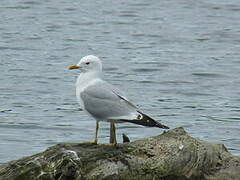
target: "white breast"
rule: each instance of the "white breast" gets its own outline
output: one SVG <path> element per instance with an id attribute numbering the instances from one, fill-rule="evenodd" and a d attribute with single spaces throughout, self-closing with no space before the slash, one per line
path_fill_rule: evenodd
<path id="1" fill-rule="evenodd" d="M 93 77 L 95 76 L 91 76 L 91 74 L 83 73 L 79 75 L 76 82 L 76 94 L 77 100 L 83 110 L 85 110 L 83 101 L 82 100 L 80 95 L 81 93 L 82 92 L 89 86 L 93 83 L 96 83 L 94 82 L 100 79 Z"/>
<path id="2" fill-rule="evenodd" d="M 80 105 L 82 109 L 84 109 L 84 105 L 80 95 L 83 90 L 84 92 L 85 87 L 86 89 L 86 83 L 85 85 L 84 80 L 81 76 L 83 75 L 79 75 L 76 82 L 76 96 L 77 100 Z"/>

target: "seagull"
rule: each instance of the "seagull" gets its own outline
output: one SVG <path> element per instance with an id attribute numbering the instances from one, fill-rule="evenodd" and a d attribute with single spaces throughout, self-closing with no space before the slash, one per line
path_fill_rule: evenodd
<path id="1" fill-rule="evenodd" d="M 136 106 L 132 104 L 124 94 L 119 89 L 105 81 L 101 78 L 102 72 L 102 64 L 101 60 L 97 57 L 93 55 L 89 55 L 82 58 L 77 65 L 70 66 L 69 69 L 71 70 L 75 69 L 79 69 L 81 73 L 78 77 L 76 83 L 76 94 L 77 100 L 81 107 L 85 112 L 96 120 L 96 126 L 95 137 L 93 143 L 97 145 L 98 139 L 99 121 L 105 121 L 110 122 L 110 144 L 117 145 L 115 123 L 128 122 L 144 126 L 152 127 L 156 127 L 166 129 L 170 128 L 156 121 L 147 115 L 143 113 Z"/>

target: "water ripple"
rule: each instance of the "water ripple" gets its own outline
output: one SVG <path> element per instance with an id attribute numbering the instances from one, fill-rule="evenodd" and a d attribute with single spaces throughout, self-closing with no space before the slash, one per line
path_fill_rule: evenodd
<path id="1" fill-rule="evenodd" d="M 203 72 L 196 72 L 191 74 L 194 76 L 207 77 L 213 78 L 217 78 L 215 77 L 220 78 L 228 77 L 226 75 L 218 73 Z"/>
<path id="2" fill-rule="evenodd" d="M 112 1 L 107 3 L 94 1 L 36 1 L 32 0 L 22 1 L 13 0 L 9 1 L 1 1 L 0 12 L 1 25 L 0 30 L 0 66 L 0 95 L 1 137 L 0 144 L 4 144 L 0 149 L 0 163 L 44 150 L 48 146 L 58 142 L 81 141 L 90 140 L 94 133 L 95 121 L 82 112 L 75 98 L 75 83 L 78 72 L 67 71 L 67 66 L 78 62 L 81 57 L 88 54 L 94 54 L 102 58 L 104 66 L 105 78 L 127 92 L 128 97 L 146 113 L 154 118 L 163 119 L 165 124 L 171 127 L 183 126 L 189 134 L 204 140 L 224 143 L 234 153 L 240 153 L 239 141 L 240 104 L 239 79 L 240 75 L 239 66 L 240 60 L 239 41 L 240 25 L 238 21 L 240 16 L 238 12 L 240 8 L 238 0 L 233 0 L 210 3 L 198 1 L 162 1 Z M 122 133 L 126 133 L 133 140 L 160 134 L 158 128 L 145 128 L 128 124 L 119 124 L 119 141 Z M 99 140 L 103 143 L 108 142 L 109 130 L 109 123 L 101 123 L 101 134 Z"/>

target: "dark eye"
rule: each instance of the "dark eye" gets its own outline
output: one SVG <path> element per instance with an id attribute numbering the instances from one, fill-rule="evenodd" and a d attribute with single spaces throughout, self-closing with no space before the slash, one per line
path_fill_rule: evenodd
<path id="1" fill-rule="evenodd" d="M 91 62 L 86 62 L 87 65 L 91 64 L 89 63 Z"/>

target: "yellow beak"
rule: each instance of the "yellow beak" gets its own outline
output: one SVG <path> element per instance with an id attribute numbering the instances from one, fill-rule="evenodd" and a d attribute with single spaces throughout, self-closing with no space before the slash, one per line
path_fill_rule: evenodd
<path id="1" fill-rule="evenodd" d="M 81 67 L 77 65 L 72 65 L 74 66 L 69 66 L 68 70 L 69 69 L 70 70 L 75 69 L 79 69 Z"/>

